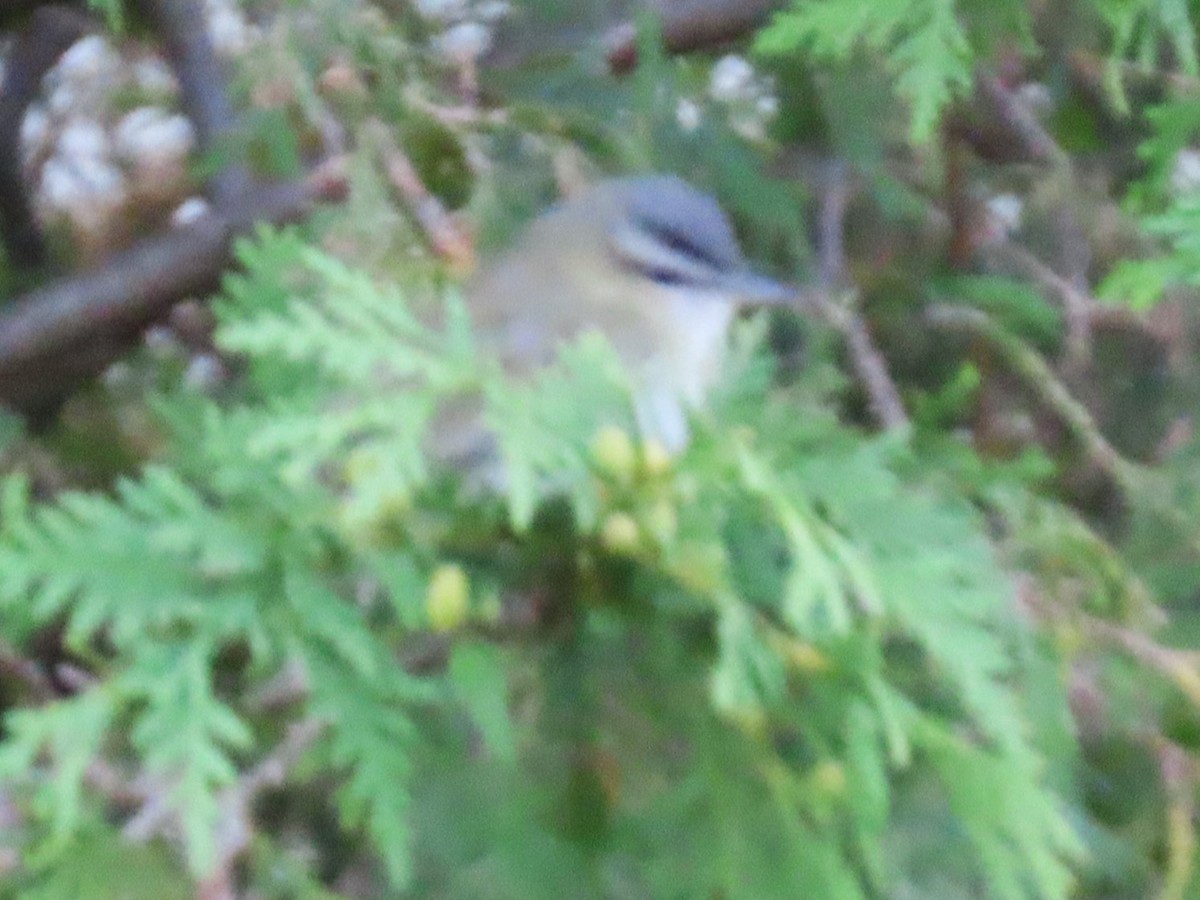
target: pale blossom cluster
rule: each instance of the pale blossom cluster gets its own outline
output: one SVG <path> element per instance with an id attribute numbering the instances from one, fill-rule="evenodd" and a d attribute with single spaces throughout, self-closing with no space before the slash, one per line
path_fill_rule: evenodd
<path id="1" fill-rule="evenodd" d="M 744 57 L 732 54 L 719 59 L 711 70 L 708 90 L 711 98 L 726 109 L 731 127 L 739 134 L 749 140 L 760 140 L 765 136 L 766 128 L 778 114 L 778 100 L 774 92 L 774 84 L 771 78 L 759 74 Z"/>
<path id="2" fill-rule="evenodd" d="M 173 76 L 161 59 L 142 53 L 126 59 L 107 37 L 91 34 L 72 45 L 44 79 L 42 99 L 31 107 L 21 124 L 20 140 L 23 168 L 31 184 L 34 210 L 45 225 L 65 224 L 79 241 L 85 254 L 95 250 L 113 221 L 134 202 L 166 203 L 186 184 L 186 162 L 195 142 L 192 126 L 186 118 L 169 110 L 177 90 Z M 119 107 L 117 97 L 135 97 L 138 105 L 131 109 Z"/>
<path id="3" fill-rule="evenodd" d="M 1176 195 L 1194 194 L 1200 192 L 1200 150 L 1192 148 L 1184 148 L 1177 153 L 1174 160 L 1170 177 L 1171 188 Z"/>
<path id="4" fill-rule="evenodd" d="M 241 57 L 262 37 L 259 29 L 248 21 L 235 0 L 203 0 L 204 11 L 208 25 L 208 32 L 216 53 L 221 56 L 229 58 Z"/>
<path id="5" fill-rule="evenodd" d="M 512 12 L 511 4 L 505 0 L 416 0 L 415 7 L 420 15 L 441 31 L 431 41 L 432 50 L 448 62 L 459 66 L 473 64 L 486 54 L 492 46 L 495 26 Z"/>
<path id="6" fill-rule="evenodd" d="M 30 184 L 34 211 L 45 228 L 66 227 L 86 257 L 101 254 L 149 213 L 177 206 L 185 200 L 189 183 L 187 165 L 196 143 L 192 122 L 175 110 L 179 86 L 166 63 L 151 51 L 101 34 L 88 35 L 71 46 L 43 79 L 41 99 L 30 108 L 21 124 L 20 141 L 23 169 Z M 248 22 L 234 0 L 202 0 L 214 51 L 226 58 L 246 53 L 260 36 L 256 27 Z M 179 224 L 196 216 L 196 204 L 189 204 L 171 219 Z"/>
<path id="7" fill-rule="evenodd" d="M 706 101 L 685 97 L 679 100 L 676 107 L 676 120 L 682 130 L 690 132 L 699 127 L 704 118 L 705 106 L 711 103 L 717 106 L 735 132 L 748 140 L 757 141 L 765 137 L 767 127 L 778 114 L 778 103 L 772 79 L 759 74 L 744 57 L 731 54 L 723 57 L 714 64 L 710 73 Z"/>
<path id="8" fill-rule="evenodd" d="M 988 198 L 985 204 L 989 232 L 998 240 L 1010 238 L 1020 230 L 1025 210 L 1025 202 L 1021 197 L 1013 193 L 999 193 Z"/>

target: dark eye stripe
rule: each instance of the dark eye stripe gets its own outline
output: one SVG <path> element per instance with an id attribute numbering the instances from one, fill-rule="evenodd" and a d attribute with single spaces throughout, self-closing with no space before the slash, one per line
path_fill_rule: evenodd
<path id="1" fill-rule="evenodd" d="M 640 223 L 641 227 L 659 242 L 673 251 L 691 260 L 717 270 L 723 269 L 726 263 L 704 248 L 698 245 L 686 235 L 670 227 L 654 221 L 643 219 Z"/>
<path id="2" fill-rule="evenodd" d="M 687 276 L 678 271 L 660 267 L 647 266 L 641 268 L 642 274 L 660 285 L 671 286 L 683 284 L 688 281 Z"/>

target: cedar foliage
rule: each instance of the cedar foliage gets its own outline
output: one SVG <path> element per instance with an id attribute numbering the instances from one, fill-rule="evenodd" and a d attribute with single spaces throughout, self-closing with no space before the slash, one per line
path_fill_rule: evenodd
<path id="1" fill-rule="evenodd" d="M 755 317 L 739 325 L 723 384 L 677 460 L 635 435 L 626 374 L 603 341 L 581 340 L 534 381 L 514 383 L 478 347 L 457 287 L 431 260 L 385 190 L 378 157 L 364 128 L 347 206 L 299 229 L 265 231 L 245 242 L 218 298 L 216 346 L 239 366 L 236 379 L 204 393 L 150 361 L 156 448 L 132 471 L 46 498 L 24 466 L 36 438 L 10 435 L 0 517 L 0 624 L 7 645 L 36 659 L 48 643 L 86 677 L 51 701 L 9 693 L 0 752 L 2 795 L 21 812 L 6 889 L 25 897 L 159 897 L 221 869 L 239 828 L 249 835 L 236 877 L 258 896 L 331 897 L 345 873 L 368 874 L 371 896 L 522 897 L 1187 897 L 1193 889 L 1192 777 L 1168 774 L 1168 758 L 1193 766 L 1199 696 L 1194 660 L 1153 637 L 1166 609 L 1187 649 L 1197 567 L 1194 447 L 1154 472 L 1128 463 L 1128 520 L 1119 527 L 1065 501 L 1059 478 L 1080 461 L 1031 444 L 1006 459 L 979 453 L 963 435 L 989 374 L 960 347 L 888 347 L 925 370 L 896 368 L 915 422 L 905 433 L 880 434 L 864 423 L 835 334 L 810 317 Z M 509 120 L 451 126 L 421 111 L 445 82 L 411 14 L 314 0 L 277 14 L 269 50 L 243 63 L 250 80 L 285 65 L 302 79 L 293 99 L 300 135 L 318 108 L 320 62 L 336 52 L 370 74 L 370 94 L 335 110 L 352 129 L 379 114 L 428 161 L 421 174 L 500 233 L 512 227 L 499 211 L 539 206 L 553 161 L 682 171 L 721 194 L 757 255 L 802 275 L 812 271 L 799 191 L 759 174 L 770 146 L 737 137 L 713 105 L 691 132 L 675 121 L 680 97 L 697 98 L 709 61 L 664 58 L 653 21 L 642 19 L 641 64 L 630 84 L 605 82 L 575 60 L 552 59 L 496 77 Z M 889 153 L 924 152 L 999 46 L 1032 54 L 1040 38 L 1026 3 L 809 0 L 783 8 L 754 40 L 779 82 L 781 141 L 796 120 L 816 122 L 816 140 L 858 167 L 887 242 L 923 216 L 922 187 L 890 172 Z M 864 276 L 864 303 L 881 333 L 924 331 L 923 304 L 951 302 L 988 315 L 1012 357 L 1036 360 L 1062 340 L 1063 318 L 1037 285 L 1011 276 L 942 273 L 923 258 Z M 1109 296 L 1136 309 L 1196 279 L 1195 194 L 1168 195 L 1166 170 L 1200 125 L 1171 98 L 1136 123 L 1146 137 L 1135 211 L 1164 242 L 1106 272 Z M 1196 75 L 1194 12 L 1186 2 L 1114 4 L 1067 3 L 1106 55 L 1110 104 L 1131 108 L 1120 65 L 1133 56 Z M 485 483 L 442 470 L 424 449 L 438 410 L 473 403 L 495 436 L 499 476 Z M 244 809 L 239 792 L 310 728 L 279 782 Z M 1107 710 L 1089 722 L 1068 701 L 1084 676 Z M 138 787 L 132 802 L 110 788 L 115 777 Z M 550 8 L 525 3 L 527 22 Z"/>

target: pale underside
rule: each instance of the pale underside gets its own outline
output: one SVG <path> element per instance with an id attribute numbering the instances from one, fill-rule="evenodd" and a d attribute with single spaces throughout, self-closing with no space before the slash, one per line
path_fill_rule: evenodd
<path id="1" fill-rule="evenodd" d="M 467 303 L 482 352 L 494 354 L 508 372 L 518 377 L 549 364 L 560 349 L 590 331 L 601 333 L 614 347 L 632 379 L 636 418 L 643 438 L 656 440 L 675 453 L 688 444 L 688 410 L 700 407 L 720 368 L 727 330 L 736 309 L 731 298 L 691 288 L 659 284 L 615 264 L 597 221 L 578 222 L 578 216 L 601 219 L 610 211 L 602 197 L 585 210 L 568 203 L 536 220 L 516 247 L 487 268 L 467 289 Z M 493 442 L 484 427 L 477 403 L 463 402 L 446 411 L 435 421 L 431 448 L 435 456 L 452 465 L 471 468 L 495 456 Z"/>

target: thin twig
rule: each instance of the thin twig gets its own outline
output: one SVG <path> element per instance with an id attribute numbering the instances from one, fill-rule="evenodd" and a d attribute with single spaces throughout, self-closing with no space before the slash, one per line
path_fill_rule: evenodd
<path id="1" fill-rule="evenodd" d="M 1017 139 L 1033 159 L 1060 165 L 1069 165 L 1070 157 L 1059 145 L 1041 123 L 1033 112 L 1017 93 L 1009 89 L 997 75 L 981 72 L 976 75 L 976 85 L 979 96 L 1005 130 Z"/>
<path id="2" fill-rule="evenodd" d="M 508 112 L 503 109 L 489 109 L 463 104 L 452 106 L 439 105 L 423 97 L 417 88 L 413 86 L 405 92 L 405 104 L 410 108 L 426 114 L 441 124 L 451 128 L 493 126 L 503 125 L 509 121 Z"/>
<path id="3" fill-rule="evenodd" d="M 96 758 L 88 765 L 85 775 L 88 785 L 112 803 L 127 807 L 137 807 L 146 803 L 150 796 L 161 791 L 150 787 L 146 778 L 130 779 L 122 773 L 106 759 Z"/>
<path id="4" fill-rule="evenodd" d="M 1081 375 L 1092 358 L 1094 312 L 1097 305 L 1088 290 L 1087 274 L 1091 261 L 1091 249 L 1080 227 L 1078 219 L 1070 205 L 1066 204 L 1055 211 L 1054 220 L 1060 248 L 1060 268 L 1067 273 L 1064 280 L 1076 289 L 1062 294 L 1066 329 L 1061 367 L 1068 374 Z"/>
<path id="5" fill-rule="evenodd" d="M 177 819 L 171 803 L 169 784 L 162 784 L 146 792 L 137 813 L 126 822 L 121 832 L 123 838 L 135 843 L 145 843 L 158 836 L 175 836 L 172 830 L 177 825 Z"/>
<path id="6" fill-rule="evenodd" d="M 1195 863 L 1197 840 L 1195 825 L 1196 804 L 1193 792 L 1197 781 L 1196 765 L 1191 755 L 1177 743 L 1162 738 L 1158 743 L 1157 752 L 1160 772 L 1167 800 L 1166 819 L 1167 833 L 1166 862 L 1162 888 L 1159 896 L 1164 900 L 1182 900 L 1192 893 L 1188 890 Z"/>
<path id="7" fill-rule="evenodd" d="M 880 425 L 886 430 L 907 429 L 910 423 L 897 387 L 891 376 L 885 359 L 873 342 L 866 322 L 855 306 L 856 291 L 841 290 L 842 301 L 835 300 L 835 293 L 849 279 L 844 247 L 844 223 L 850 196 L 849 179 L 843 163 L 835 162 L 830 166 L 821 198 L 818 253 L 822 288 L 817 294 L 816 302 L 823 317 L 844 336 L 853 368 L 868 395 L 870 407 Z"/>
<path id="8" fill-rule="evenodd" d="M 260 713 L 277 712 L 292 707 L 306 699 L 310 693 L 307 668 L 298 660 L 290 660 L 271 678 L 257 688 L 247 697 L 246 704 L 248 708 Z"/>
<path id="9" fill-rule="evenodd" d="M 236 895 L 233 890 L 235 864 L 249 846 L 254 834 L 253 805 L 262 793 L 282 785 L 288 775 L 324 730 L 326 723 L 311 719 L 292 723 L 281 743 L 265 758 L 222 795 L 220 802 L 222 809 L 218 839 L 217 861 L 212 873 L 197 885 L 197 896 L 209 900 L 232 900 Z"/>
<path id="10" fill-rule="evenodd" d="M 845 162 L 834 159 L 826 169 L 820 207 L 818 249 L 821 283 L 826 292 L 831 293 L 844 285 L 848 272 L 844 243 L 845 220 L 851 196 L 850 184 Z"/>
<path id="11" fill-rule="evenodd" d="M 295 766 L 324 730 L 325 723 L 315 720 L 303 720 L 292 724 L 278 746 L 220 796 L 218 802 L 222 809 L 217 840 L 217 859 L 212 872 L 197 885 L 197 896 L 214 900 L 233 898 L 233 869 L 238 859 L 249 846 L 254 834 L 253 805 L 263 793 L 282 784 Z M 140 789 L 109 773 L 106 795 L 112 797 L 116 786 L 141 802 L 141 808 L 122 828 L 122 837 L 136 843 L 145 843 L 157 837 L 177 839 L 180 831 L 178 813 L 172 802 L 167 782 Z M 94 787 L 104 787 L 104 780 L 89 778 Z"/>
<path id="12" fill-rule="evenodd" d="M 1105 620 L 1086 616 L 1081 623 L 1084 631 L 1091 637 L 1118 647 L 1127 654 L 1162 675 L 1176 686 L 1195 706 L 1200 707 L 1200 653 L 1166 647 L 1144 634 Z"/>
<path id="13" fill-rule="evenodd" d="M 434 253 L 447 262 L 453 272 L 463 274 L 469 273 L 475 266 L 474 246 L 469 234 L 455 222 L 437 197 L 426 188 L 412 162 L 393 139 L 386 125 L 377 119 L 367 124 L 365 132 L 378 148 L 388 180 L 400 195 L 415 221 L 425 235 Z"/>
<path id="14" fill-rule="evenodd" d="M 59 696 L 51 680 L 38 664 L 21 655 L 17 649 L 4 640 L 0 640 L 0 676 L 7 676 L 20 681 L 32 700 L 43 703 L 53 701 Z"/>
<path id="15" fill-rule="evenodd" d="M 1068 55 L 1069 68 L 1072 74 L 1098 95 L 1112 96 L 1107 84 L 1106 72 L 1115 64 L 1117 72 L 1124 81 L 1155 85 L 1164 85 L 1185 94 L 1200 93 L 1200 79 L 1175 71 L 1170 71 L 1124 60 L 1116 61 L 1086 50 L 1076 50 Z"/>
<path id="16" fill-rule="evenodd" d="M 1075 281 L 1064 277 L 1045 264 L 1024 247 L 1007 240 L 990 245 L 985 251 L 985 257 L 992 267 L 1002 267 L 1028 278 L 1057 300 L 1067 319 L 1081 317 L 1087 320 L 1087 326 L 1090 330 L 1090 320 L 1100 305 L 1090 293 Z"/>
<path id="17" fill-rule="evenodd" d="M 1027 391 L 1060 420 L 1089 463 L 1112 480 L 1125 496 L 1137 499 L 1143 506 L 1177 529 L 1192 552 L 1200 554 L 1200 532 L 1194 519 L 1158 489 L 1151 472 L 1125 459 L 1103 435 L 1088 410 L 1072 396 L 1067 388 L 1037 352 L 1009 333 L 984 312 L 967 306 L 939 305 L 926 308 L 926 321 L 937 327 L 965 332 L 986 341 L 999 355 L 1012 374 L 1018 378 Z M 1200 698 L 1200 681 L 1196 693 Z"/>
<path id="18" fill-rule="evenodd" d="M 1130 491 L 1138 482 L 1136 466 L 1124 459 L 1102 434 L 1088 410 L 1074 398 L 1049 366 L 1037 352 L 1006 331 L 987 314 L 971 307 L 937 304 L 926 309 L 926 320 L 936 327 L 970 333 L 983 339 L 998 352 L 1008 368 L 1037 399 L 1063 423 L 1090 463 L 1113 479 L 1123 490 Z"/>

